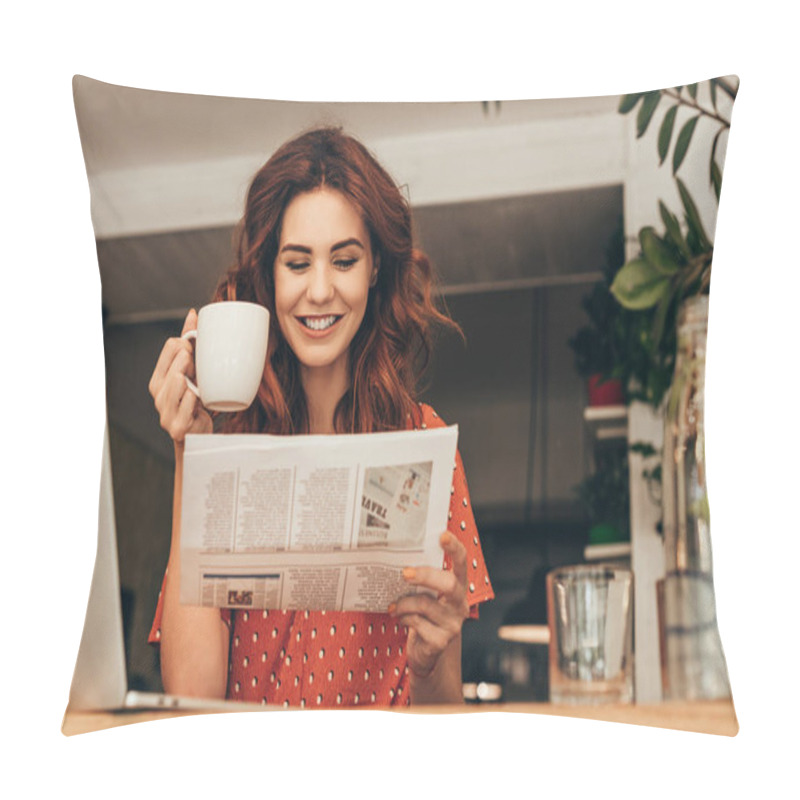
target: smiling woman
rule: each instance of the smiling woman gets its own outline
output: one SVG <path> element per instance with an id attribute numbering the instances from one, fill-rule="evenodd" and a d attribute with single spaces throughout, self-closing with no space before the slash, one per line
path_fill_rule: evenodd
<path id="1" fill-rule="evenodd" d="M 416 402 L 417 364 L 425 365 L 430 351 L 430 328 L 435 322 L 458 328 L 433 303 L 433 274 L 427 257 L 413 247 L 409 205 L 388 174 L 359 142 L 331 127 L 305 133 L 281 146 L 252 180 L 239 233 L 237 262 L 218 285 L 215 301 L 246 300 L 268 308 L 271 327 L 266 365 L 256 401 L 248 410 L 212 419 L 185 384 L 194 371 L 192 344 L 183 336 L 166 342 L 149 385 L 163 426 L 175 441 L 176 465 L 172 538 L 169 562 L 150 640 L 160 645 L 163 683 L 169 693 L 304 706 L 461 702 L 461 630 L 465 618 L 476 615 L 478 603 L 493 597 L 471 508 L 461 460 L 457 454 L 451 494 L 449 531 L 442 532 L 443 568 L 411 567 L 402 572 L 407 583 L 429 589 L 432 594 L 407 595 L 379 614 L 314 611 L 239 612 L 181 605 L 178 599 L 183 440 L 187 433 L 240 432 L 287 434 L 364 433 L 443 426 L 433 409 Z M 184 323 L 184 334 L 197 325 L 193 310 Z"/>

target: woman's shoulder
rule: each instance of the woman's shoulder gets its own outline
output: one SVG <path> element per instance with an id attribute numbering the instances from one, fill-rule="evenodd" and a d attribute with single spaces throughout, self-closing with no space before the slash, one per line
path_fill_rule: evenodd
<path id="1" fill-rule="evenodd" d="M 419 420 L 415 426 L 423 429 L 430 428 L 445 427 L 446 423 L 430 405 L 423 403 L 418 403 L 419 415 Z"/>

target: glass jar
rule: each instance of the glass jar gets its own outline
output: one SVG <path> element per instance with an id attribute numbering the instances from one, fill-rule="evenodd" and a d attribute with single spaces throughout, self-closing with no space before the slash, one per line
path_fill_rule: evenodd
<path id="1" fill-rule="evenodd" d="M 678 319 L 678 342 L 674 375 L 665 413 L 664 447 L 662 469 L 662 520 L 664 536 L 665 577 L 657 583 L 661 649 L 662 685 L 665 699 L 680 700 L 712 699 L 730 697 L 728 675 L 717 624 L 713 583 L 709 507 L 706 483 L 704 420 L 704 389 L 708 311 L 708 295 L 688 298 L 680 308 Z"/>
<path id="2" fill-rule="evenodd" d="M 709 507 L 707 498 L 704 441 L 704 387 L 708 308 L 708 295 L 702 295 L 686 300 L 680 308 L 678 318 L 678 343 L 672 387 L 669 393 L 665 417 L 662 497 L 665 556 L 666 573 L 689 570 L 712 574 Z"/>

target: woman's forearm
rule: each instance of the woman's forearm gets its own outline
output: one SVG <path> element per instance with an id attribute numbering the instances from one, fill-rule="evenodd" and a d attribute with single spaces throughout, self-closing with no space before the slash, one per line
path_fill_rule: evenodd
<path id="1" fill-rule="evenodd" d="M 217 698 L 225 697 L 228 671 L 229 632 L 218 609 L 181 605 L 179 600 L 180 580 L 180 536 L 183 448 L 182 444 L 175 444 L 176 463 L 173 508 L 173 523 L 170 556 L 164 590 L 161 630 L 161 671 L 165 692 L 178 695 Z"/>

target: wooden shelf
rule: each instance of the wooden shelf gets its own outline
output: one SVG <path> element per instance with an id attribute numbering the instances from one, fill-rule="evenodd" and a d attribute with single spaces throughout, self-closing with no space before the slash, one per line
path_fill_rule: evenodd
<path id="1" fill-rule="evenodd" d="M 626 439 L 628 427 L 628 411 L 627 406 L 621 405 L 619 406 L 594 406 L 585 408 L 583 416 L 588 429 L 595 439 L 599 441 Z"/>
<path id="2" fill-rule="evenodd" d="M 630 541 L 604 544 L 587 545 L 584 551 L 584 557 L 586 561 L 593 561 L 614 560 L 624 558 L 630 558 L 632 549 Z"/>
<path id="3" fill-rule="evenodd" d="M 550 640 L 549 627 L 545 624 L 518 624 L 514 625 L 501 625 L 498 631 L 498 636 L 501 640 L 531 644 L 548 644 Z"/>

